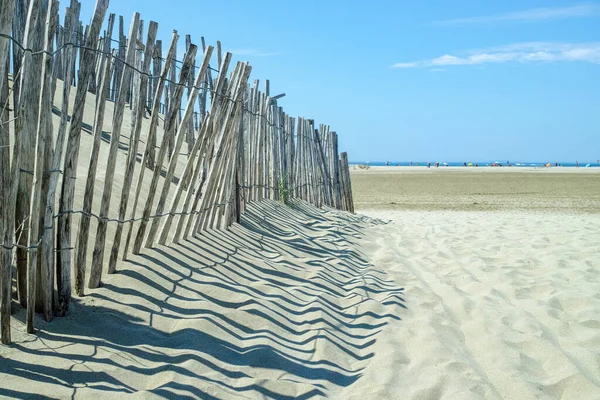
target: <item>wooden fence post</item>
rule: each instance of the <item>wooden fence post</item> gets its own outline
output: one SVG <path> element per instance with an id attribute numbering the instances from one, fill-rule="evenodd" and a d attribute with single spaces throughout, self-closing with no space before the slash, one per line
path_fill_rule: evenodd
<path id="1" fill-rule="evenodd" d="M 178 120 L 177 116 L 179 113 L 180 101 L 178 102 L 175 98 L 175 93 L 177 85 L 176 63 L 176 54 L 174 58 L 171 62 L 170 73 L 170 78 L 168 84 L 166 107 L 165 113 L 166 118 L 164 122 L 164 131 L 166 132 L 168 128 L 168 121 L 170 115 L 173 114 L 176 118 L 173 123 L 176 127 Z M 170 158 L 172 154 L 173 144 L 173 136 L 171 135 L 168 142 L 168 158 Z"/>
<path id="2" fill-rule="evenodd" d="M 16 0 L 11 12 L 14 11 L 12 22 L 12 35 L 15 41 L 22 44 L 27 47 L 24 41 L 26 24 L 28 11 L 29 0 Z M 20 76 L 22 75 L 17 76 L 22 66 L 24 51 L 18 46 L 13 45 L 13 70 L 15 73 L 12 90 L 13 94 L 13 109 L 16 110 L 18 109 L 21 87 Z"/>
<path id="3" fill-rule="evenodd" d="M 346 210 L 354 213 L 354 209 L 353 196 L 351 182 L 349 167 L 347 153 L 343 152 L 341 154 L 342 176 L 344 176 L 344 188 L 347 207 Z"/>
<path id="4" fill-rule="evenodd" d="M 129 88 L 129 82 L 133 73 L 132 67 L 135 57 L 137 45 L 137 37 L 140 21 L 140 15 L 136 12 L 133 16 L 130 28 L 125 60 L 125 65 L 121 79 L 122 79 L 113 117 L 111 137 L 109 152 L 105 174 L 104 187 L 98 221 L 96 237 L 88 286 L 90 288 L 95 288 L 99 286 L 101 279 L 103 262 L 104 246 L 108 213 L 112 191 L 112 187 L 121 132 L 124 114 L 125 102 Z M 77 288 L 82 296 L 84 292 L 85 278 L 85 265 L 76 265 L 76 270 L 78 271 Z"/>
<path id="5" fill-rule="evenodd" d="M 92 150 L 90 155 L 88 171 L 83 200 L 82 212 L 78 232 L 78 238 L 76 242 L 75 271 L 85 271 L 86 259 L 88 243 L 92 204 L 94 195 L 94 188 L 96 180 L 97 167 L 104 123 L 105 105 L 109 94 L 111 78 L 111 61 L 112 57 L 109 53 L 101 63 L 104 69 L 100 72 L 102 81 L 101 81 L 96 103 L 96 108 L 93 127 L 93 139 Z M 78 278 L 76 291 L 82 296 L 84 292 L 83 285 L 85 273 Z M 109 22 L 109 29 L 106 36 L 110 39 L 112 35 L 112 27 Z"/>
<path id="6" fill-rule="evenodd" d="M 6 345 L 11 343 L 10 321 L 11 309 L 11 292 L 12 288 L 11 265 L 13 224 L 8 222 L 9 208 L 13 208 L 10 198 L 10 152 L 9 127 L 8 66 L 7 62 L 10 51 L 10 40 L 5 37 L 0 37 L 0 116 L 1 120 L 0 131 L 0 240 L 4 246 L 0 248 L 0 293 L 1 299 L 0 310 L 1 314 L 0 318 L 1 342 Z M 0 8 L 0 35 L 9 35 L 12 23 L 15 0 L 6 0 Z M 11 240 L 6 240 L 9 235 Z"/>
<path id="7" fill-rule="evenodd" d="M 54 226 L 54 217 L 56 193 L 59 176 L 59 170 L 64 148 L 70 97 L 71 85 L 76 52 L 74 48 L 65 48 L 63 92 L 60 119 L 57 138 L 51 164 L 51 171 L 48 187 L 48 195 L 46 201 L 44 213 L 44 230 L 42 240 L 42 252 L 41 267 L 42 273 L 50 276 L 49 285 L 53 285 L 54 259 L 55 255 L 54 240 L 54 231 L 49 228 Z M 79 20 L 80 4 L 74 0 L 71 7 L 66 10 L 64 34 L 65 41 L 71 42 L 74 33 L 75 23 Z M 42 299 L 42 306 L 46 320 L 52 319 L 52 288 L 45 287 Z M 63 283 L 62 264 L 60 260 L 60 252 L 57 252 L 56 274 L 58 278 L 57 283 L 58 292 L 64 294 L 66 290 Z M 64 304 L 59 301 L 58 315 L 63 315 L 66 311 Z"/>
<path id="8" fill-rule="evenodd" d="M 19 300 L 23 308 L 27 306 L 27 298 L 28 241 L 29 231 L 28 231 L 31 195 L 33 180 L 34 152 L 38 108 L 29 106 L 38 103 L 41 86 L 39 82 L 41 63 L 41 56 L 32 57 L 32 51 L 24 51 L 20 79 L 20 96 L 14 112 L 16 116 L 15 127 L 15 141 L 12 164 L 13 185 L 17 186 L 15 221 L 17 243 L 21 246 L 16 249 L 17 259 L 17 291 Z M 41 11 L 41 0 L 30 0 L 25 30 L 24 43 L 25 47 L 29 49 L 38 50 L 42 39 L 40 16 Z"/>
<path id="9" fill-rule="evenodd" d="M 35 147 L 34 176 L 31 195 L 29 225 L 28 246 L 30 250 L 28 261 L 27 311 L 26 328 L 28 333 L 34 333 L 34 317 L 36 304 L 38 252 L 40 242 L 40 211 L 43 194 L 42 187 L 44 170 L 47 132 L 48 128 L 48 120 L 52 118 L 52 101 L 50 97 L 51 91 L 52 57 L 48 54 L 52 53 L 54 33 L 58 17 L 58 0 L 53 0 L 47 7 L 45 21 L 43 53 L 41 77 L 39 82 L 41 90 L 38 103 L 39 109 L 37 123 Z M 46 280 L 43 285 L 47 286 Z"/>
<path id="10" fill-rule="evenodd" d="M 188 150 L 188 154 L 191 153 L 192 148 L 194 143 L 194 129 L 193 118 L 190 116 L 185 133 L 185 141 L 187 142 Z M 195 79 L 194 80 L 195 74 L 196 64 L 194 59 L 193 63 L 192 68 L 188 77 L 188 83 L 187 97 L 189 100 L 192 89 L 194 85 Z M 186 50 L 187 52 L 191 43 L 191 36 L 186 34 Z M 196 86 L 199 87 L 201 83 L 201 79 Z M 192 107 L 192 115 L 193 113 L 193 105 Z"/>
<path id="11" fill-rule="evenodd" d="M 83 57 L 79 71 L 79 77 L 65 157 L 63 181 L 61 193 L 60 210 L 61 215 L 59 220 L 58 237 L 57 241 L 60 246 L 58 250 L 61 254 L 62 290 L 59 294 L 59 305 L 63 313 L 67 311 L 71 295 L 71 279 L 70 275 L 71 261 L 71 223 L 77 166 L 83 114 L 87 92 L 87 85 L 93 65 L 94 55 L 94 49 L 98 40 L 98 35 L 108 7 L 109 0 L 97 0 L 90 31 L 86 41 L 86 49 L 83 53 Z"/>
<path id="12" fill-rule="evenodd" d="M 158 81 L 158 85 L 156 89 L 152 111 L 150 124 L 150 128 L 147 139 L 147 144 L 142 158 L 140 170 L 130 218 L 132 220 L 134 219 L 145 173 L 146 167 L 154 169 L 148 165 L 151 156 L 154 152 L 154 145 L 156 142 L 156 134 L 158 126 L 159 115 L 160 111 L 162 94 L 165 88 L 167 77 L 172 64 L 171 61 L 175 55 L 176 47 L 179 36 L 175 30 L 172 34 L 172 39 L 165 63 Z M 127 259 L 128 250 L 132 234 L 133 226 L 133 221 L 130 222 L 122 257 L 123 260 Z"/>
<path id="13" fill-rule="evenodd" d="M 144 209 L 142 219 L 136 235 L 133 250 L 133 254 L 139 254 L 145 234 L 145 231 L 149 220 L 151 209 L 158 183 L 163 163 L 167 150 L 170 146 L 174 133 L 176 122 L 178 117 L 180 104 L 188 74 L 191 68 L 192 62 L 195 56 L 197 48 L 195 45 L 191 45 L 189 50 L 186 54 L 180 74 L 179 84 L 175 90 L 172 99 L 171 108 L 171 112 L 166 122 L 166 129 L 164 133 L 163 140 L 157 159 L 157 163 L 154 172 L 150 186 L 149 193 Z M 165 181 L 164 184 L 168 186 L 171 182 Z"/>
<path id="14" fill-rule="evenodd" d="M 153 76 L 154 74 L 152 93 L 153 91 L 153 96 L 158 95 L 157 90 L 159 83 L 159 76 L 163 70 L 162 57 L 162 41 L 158 40 L 154 48 L 155 50 L 155 55 L 153 63 Z M 155 164 L 156 142 L 156 135 L 148 135 L 145 153 L 149 153 L 146 157 L 146 161 L 143 165 L 153 170 Z M 158 105 L 160 106 L 155 110 L 152 106 L 152 117 L 156 111 L 156 113 L 162 113 L 160 99 L 161 101 L 164 89 L 161 89 Z M 170 68 L 170 60 L 167 56 L 167 61 Z M 158 119 L 157 117 L 155 124 L 158 124 Z M 156 99 L 153 98 L 153 106 Z M 166 75 L 163 79 L 163 82 L 166 78 Z M 173 33 L 175 36 L 176 32 Z"/>
<path id="15" fill-rule="evenodd" d="M 116 101 L 120 88 L 122 77 L 124 65 L 122 60 L 126 59 L 125 58 L 126 44 L 126 38 L 124 34 L 124 20 L 123 16 L 119 16 L 119 30 L 118 37 L 119 41 L 118 48 L 118 52 L 117 56 L 115 60 L 114 71 L 113 88 L 111 91 L 111 97 L 112 101 Z"/>
<path id="16" fill-rule="evenodd" d="M 334 158 L 333 159 L 334 164 L 333 179 L 333 184 L 335 199 L 335 206 L 337 209 L 341 209 L 341 195 L 340 176 L 339 161 L 338 142 L 338 138 L 336 133 L 332 131 L 332 145 Z"/>
<path id="17" fill-rule="evenodd" d="M 185 133 L 189 126 L 194 109 L 195 102 L 199 94 L 199 87 L 208 67 L 213 50 L 213 46 L 208 46 L 205 51 L 203 61 L 192 90 L 188 95 L 188 102 L 185 110 L 183 119 L 180 123 L 177 134 L 177 142 L 175 148 L 175 152 L 170 162 L 165 180 L 156 210 L 156 214 L 160 214 L 163 212 L 165 203 L 168 195 L 177 164 L 177 158 L 183 139 Z M 185 168 L 176 187 L 177 192 L 171 204 L 169 215 L 166 216 L 160 237 L 161 244 L 164 244 L 170 228 L 173 215 L 178 205 L 182 193 L 180 189 L 185 188 L 185 183 L 188 179 L 195 159 L 196 153 L 200 146 L 195 143 L 201 143 L 201 138 L 199 137 L 190 150 Z M 152 247 L 158 227 L 159 219 L 153 219 L 146 243 L 146 247 Z"/>
<path id="18" fill-rule="evenodd" d="M 289 192 L 290 197 L 294 197 L 295 177 L 295 165 L 296 161 L 295 148 L 295 119 L 287 115 L 287 135 L 286 139 L 287 153 L 287 174 L 286 172 L 287 180 L 287 188 Z"/>
<path id="19" fill-rule="evenodd" d="M 319 131 L 315 129 L 314 132 L 314 139 L 316 144 L 317 152 L 317 162 L 322 178 L 322 191 L 324 199 L 325 204 L 332 207 L 332 194 L 329 175 L 327 169 L 325 157 L 325 154 L 323 150 L 322 143 L 320 138 Z M 320 131 L 323 132 L 323 130 Z"/>
<path id="20" fill-rule="evenodd" d="M 103 79 L 102 72 L 104 69 L 105 62 L 110 62 L 109 56 L 114 59 L 114 55 L 111 55 L 111 50 L 112 34 L 114 27 L 115 18 L 115 14 L 110 13 L 108 20 L 108 25 L 104 35 L 104 41 L 102 50 L 104 54 L 101 54 L 99 58 L 99 63 L 98 74 L 99 82 L 98 87 L 101 83 L 100 80 Z M 108 96 L 109 96 L 106 100 L 110 99 L 110 86 L 111 88 L 110 81 L 108 83 Z M 97 97 L 97 104 L 99 100 Z"/>
<path id="21" fill-rule="evenodd" d="M 85 274 L 86 257 L 87 253 L 92 204 L 94 195 L 94 188 L 96 180 L 97 167 L 104 123 L 104 115 L 106 100 L 110 86 L 111 70 L 111 56 L 109 55 L 102 72 L 103 77 L 98 94 L 98 102 L 97 102 L 93 128 L 93 139 L 92 150 L 90 155 L 88 171 L 83 200 L 82 212 L 78 232 L 78 237 L 75 248 L 76 252 L 74 265 L 76 271 L 79 271 L 76 290 L 81 297 L 84 294 L 83 285 Z"/>
<path id="22" fill-rule="evenodd" d="M 140 89 L 140 98 L 138 106 L 138 114 L 135 123 L 135 127 L 132 134 L 132 141 L 130 145 L 120 202 L 117 226 L 109 259 L 108 272 L 112 273 L 116 270 L 116 266 L 124 223 L 122 222 L 125 218 L 127 209 L 130 191 L 134 174 L 137 155 L 137 150 L 146 106 L 144 100 L 146 96 L 143 93 L 148 89 L 148 74 L 150 70 L 150 64 L 154 51 L 154 47 L 158 26 L 156 22 L 151 21 L 149 25 L 145 56 L 142 67 L 143 75 L 141 76 Z M 159 103 L 152 112 L 159 113 Z M 144 169 L 145 167 L 142 163 L 140 168 Z"/>

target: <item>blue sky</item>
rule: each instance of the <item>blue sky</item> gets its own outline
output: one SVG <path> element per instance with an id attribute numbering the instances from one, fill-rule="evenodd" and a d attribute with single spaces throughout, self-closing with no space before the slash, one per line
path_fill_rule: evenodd
<path id="1" fill-rule="evenodd" d="M 348 151 L 350 160 L 386 161 L 433 160 L 453 161 L 505 159 L 517 161 L 582 162 L 600 160 L 600 2 L 506 0 L 501 2 L 481 1 L 337 1 L 315 0 L 291 1 L 229 1 L 225 3 L 213 1 L 113 0 L 108 11 L 124 16 L 127 27 L 134 11 L 140 12 L 142 19 L 159 22 L 159 37 L 168 42 L 172 29 L 178 29 L 183 50 L 185 34 L 191 34 L 193 42 L 199 44 L 201 35 L 212 45 L 221 40 L 224 51 L 232 52 L 235 59 L 249 61 L 253 68 L 252 79 L 270 79 L 272 94 L 287 93 L 280 103 L 290 115 L 312 118 L 338 132 L 341 151 Z M 82 19 L 90 19 L 94 1 L 83 0 Z"/>

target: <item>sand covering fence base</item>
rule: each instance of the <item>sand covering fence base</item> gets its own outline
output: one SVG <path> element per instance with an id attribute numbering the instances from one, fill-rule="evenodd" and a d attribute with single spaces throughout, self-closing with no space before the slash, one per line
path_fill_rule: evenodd
<path id="1" fill-rule="evenodd" d="M 16 398 L 38 393 L 58 398 L 119 398 L 126 394 L 180 398 L 187 396 L 206 398 L 305 398 L 330 395 L 357 383 L 374 355 L 377 339 L 390 321 L 399 320 L 404 310 L 403 289 L 392 283 L 385 272 L 369 263 L 356 247 L 366 226 L 375 226 L 378 221 L 329 209 L 322 210 L 296 200 L 289 206 L 272 201 L 251 204 L 241 223 L 226 231 L 207 231 L 198 238 L 168 247 L 158 246 L 120 264 L 118 273 L 107 276 L 102 287 L 75 301 L 68 316 L 40 324 L 37 335 L 26 335 L 24 323 L 25 311 L 18 306 L 12 320 L 14 345 L 0 348 L 0 394 Z"/>

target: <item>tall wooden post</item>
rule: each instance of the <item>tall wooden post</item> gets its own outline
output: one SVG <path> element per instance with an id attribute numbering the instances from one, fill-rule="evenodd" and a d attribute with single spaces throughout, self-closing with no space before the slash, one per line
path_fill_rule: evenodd
<path id="1" fill-rule="evenodd" d="M 150 213 L 162 167 L 166 153 L 172 141 L 176 123 L 178 117 L 183 91 L 191 65 L 196 53 L 197 48 L 195 45 L 191 45 L 189 50 L 186 55 L 180 74 L 179 83 L 172 96 L 171 111 L 166 123 L 166 129 L 164 133 L 163 140 L 157 159 L 157 163 L 150 186 L 149 193 L 144 209 L 142 219 L 136 235 L 133 250 L 133 254 L 139 254 L 145 234 L 146 227 L 149 221 Z M 169 185 L 170 182 L 165 181 L 165 185 Z"/>
<path id="2" fill-rule="evenodd" d="M 179 153 L 186 131 L 189 127 L 189 122 L 191 120 L 197 96 L 198 96 L 200 83 L 208 67 L 213 50 L 213 46 L 208 46 L 205 52 L 202 64 L 193 89 L 188 95 L 187 103 L 183 118 L 179 125 L 176 136 L 175 151 L 170 161 L 165 180 L 155 212 L 156 216 L 163 213 L 167 198 L 175 172 Z M 159 219 L 155 218 L 151 224 L 146 243 L 147 248 L 152 247 L 158 229 Z M 191 169 L 191 167 L 181 175 L 178 186 L 185 186 L 184 182 L 188 179 L 188 175 Z M 193 157 L 189 154 L 188 161 L 192 160 L 189 164 L 193 165 Z M 172 209 L 176 209 L 177 203 L 172 205 Z M 163 231 L 166 229 L 163 226 Z"/>
<path id="3" fill-rule="evenodd" d="M 177 43 L 179 37 L 176 31 L 173 31 L 171 44 L 167 56 L 162 72 L 158 81 L 158 86 L 155 93 L 150 125 L 150 130 L 148 135 L 146 148 L 142 157 L 141 167 L 139 172 L 138 181 L 131 210 L 131 214 L 130 218 L 134 219 L 145 175 L 146 166 L 151 169 L 148 165 L 151 156 L 154 152 L 154 143 L 156 143 L 156 134 L 158 126 L 159 114 L 160 111 L 162 94 L 165 89 L 166 79 L 172 64 L 171 61 L 174 57 Z M 127 259 L 127 256 L 133 228 L 133 222 L 129 222 L 129 227 L 123 252 L 123 260 Z"/>
<path id="4" fill-rule="evenodd" d="M 23 307 L 27 307 L 27 286 L 28 252 L 26 248 L 28 244 L 30 203 L 33 180 L 33 170 L 35 157 L 33 153 L 35 144 L 36 125 L 38 116 L 38 108 L 29 105 L 39 103 L 39 95 L 41 87 L 39 80 L 41 64 L 41 56 L 33 57 L 31 51 L 24 51 L 20 81 L 20 95 L 16 110 L 15 143 L 11 170 L 13 177 L 13 185 L 17 186 L 15 218 L 15 234 L 20 247 L 16 249 L 17 259 L 17 290 L 20 303 Z M 45 18 L 41 16 L 42 0 L 31 0 L 29 5 L 24 40 L 25 46 L 30 49 L 39 50 L 40 45 L 43 41 L 41 23 L 37 20 Z"/>
<path id="5" fill-rule="evenodd" d="M 61 257 L 61 289 L 59 293 L 59 307 L 62 313 L 67 311 L 71 295 L 71 278 L 70 274 L 71 262 L 71 223 L 78 158 L 83 114 L 87 92 L 87 83 L 94 65 L 93 63 L 95 52 L 90 49 L 95 49 L 98 39 L 98 35 L 108 7 L 109 0 L 97 0 L 91 27 L 86 42 L 86 46 L 78 75 L 78 84 L 69 133 L 63 170 L 64 174 L 61 194 L 59 223 L 57 240 Z"/>
<path id="6" fill-rule="evenodd" d="M 70 99 L 71 84 L 73 73 L 73 66 L 75 62 L 75 48 L 65 50 L 64 63 L 64 81 L 60 120 L 56 142 L 51 164 L 51 171 L 48 186 L 48 195 L 46 201 L 44 213 L 44 227 L 42 249 L 41 267 L 42 273 L 50 277 L 49 286 L 53 286 L 54 259 L 55 255 L 54 240 L 54 231 L 48 228 L 54 226 L 54 220 L 56 192 L 59 176 L 59 170 L 64 148 Z M 67 9 L 64 32 L 66 40 L 70 41 L 74 33 L 75 23 L 79 20 L 80 4 L 76 1 L 72 1 L 72 6 Z M 52 318 L 52 288 L 45 286 L 42 298 L 42 304 L 44 315 L 47 321 Z M 60 251 L 56 253 L 57 259 L 56 267 L 58 292 L 64 294 L 66 290 L 63 284 Z M 66 310 L 59 302 L 58 315 L 63 315 Z"/>
<path id="7" fill-rule="evenodd" d="M 128 93 L 130 80 L 133 72 L 130 66 L 133 65 L 137 44 L 136 38 L 138 33 L 140 18 L 139 13 L 134 13 L 130 27 L 129 36 L 130 40 L 128 41 L 125 60 L 126 64 L 123 74 L 113 118 L 113 122 L 109 152 L 105 174 L 103 195 L 102 197 L 94 249 L 89 281 L 89 288 L 96 288 L 100 284 L 102 272 L 104 244 L 108 213 L 112 191 L 113 180 L 116 164 L 116 160 L 124 114 L 125 103 Z M 80 291 L 83 296 L 85 275 L 85 265 L 80 265 L 77 270 L 78 272 L 77 287 L 79 292 Z"/>
<path id="8" fill-rule="evenodd" d="M 8 60 L 10 49 L 10 42 L 8 38 L 0 36 L 0 116 L 1 120 L 0 129 L 0 241 L 4 246 L 0 248 L 0 294 L 1 298 L 0 309 L 0 328 L 1 342 L 6 345 L 11 343 L 10 321 L 11 307 L 11 290 L 12 282 L 10 261 L 12 252 L 13 223 L 10 223 L 9 215 L 13 207 L 10 197 L 10 162 L 8 108 L 9 101 L 8 94 Z M 4 0 L 0 8 L 0 35 L 9 35 L 12 23 L 15 0 Z"/>
<path id="9" fill-rule="evenodd" d="M 128 203 L 129 196 L 134 174 L 138 147 L 142 125 L 144 111 L 146 107 L 143 100 L 146 96 L 143 94 L 147 89 L 149 83 L 147 74 L 149 73 L 158 26 L 156 22 L 151 21 L 149 25 L 145 56 L 142 67 L 143 73 L 141 77 L 140 88 L 140 98 L 138 106 L 138 114 L 135 123 L 135 127 L 132 135 L 133 139 L 129 151 L 120 202 L 117 226 L 110 256 L 108 268 L 108 272 L 112 273 L 115 271 L 124 223 L 120 221 L 125 219 Z M 153 106 L 152 114 L 156 113 L 158 116 L 160 103 L 156 102 Z M 142 163 L 141 168 L 146 168 Z M 157 93 L 159 99 L 161 93 Z"/>
<path id="10" fill-rule="evenodd" d="M 49 120 L 52 116 L 51 82 L 52 72 L 51 64 L 52 60 L 50 55 L 52 51 L 54 34 L 58 18 L 58 0 L 53 0 L 47 7 L 45 18 L 44 41 L 41 77 L 39 82 L 41 90 L 39 101 L 39 111 L 37 123 L 35 147 L 34 176 L 31 195 L 31 205 L 29 223 L 29 235 L 28 246 L 30 250 L 28 261 L 27 315 L 26 326 L 28 333 L 34 333 L 34 316 L 36 303 L 35 299 L 37 288 L 36 280 L 37 276 L 38 252 L 40 241 L 40 210 L 43 196 L 42 187 L 44 173 L 47 132 Z M 44 286 L 48 286 L 47 276 L 44 276 Z"/>

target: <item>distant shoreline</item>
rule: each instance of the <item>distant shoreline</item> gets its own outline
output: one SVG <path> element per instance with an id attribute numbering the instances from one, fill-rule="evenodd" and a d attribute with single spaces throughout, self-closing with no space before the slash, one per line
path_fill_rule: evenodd
<path id="1" fill-rule="evenodd" d="M 507 167 L 477 166 L 468 167 L 460 166 L 440 166 L 438 167 L 432 166 L 428 168 L 426 165 L 416 166 L 397 166 L 393 165 L 387 166 L 375 165 L 371 165 L 367 168 L 364 164 L 349 164 L 351 173 L 386 172 L 396 172 L 400 173 L 407 172 L 443 171 L 464 172 L 491 172 L 505 173 L 536 172 L 561 173 L 600 173 L 600 168 L 597 166 L 586 167 L 562 166 L 557 167 L 553 166 L 549 167 L 537 166 L 511 166 Z"/>
<path id="2" fill-rule="evenodd" d="M 352 161 L 348 165 L 369 165 L 372 167 L 378 166 L 391 167 L 427 167 L 427 161 L 409 162 L 404 161 L 400 162 L 385 162 L 377 161 L 373 162 L 367 161 L 364 162 Z M 558 167 L 567 168 L 571 167 L 576 168 L 599 168 L 600 164 L 597 162 L 590 162 L 584 161 L 579 163 L 569 162 L 551 162 L 549 166 L 556 168 Z M 440 167 L 465 167 L 464 163 L 466 163 L 468 167 L 490 167 L 495 162 L 484 161 L 486 162 L 474 162 L 468 161 L 466 162 L 438 162 Z M 501 167 L 515 167 L 522 168 L 529 167 L 536 168 L 545 167 L 549 163 L 538 162 L 512 162 L 508 164 L 504 162 L 496 162 Z M 433 168 L 436 162 L 430 162 L 431 167 Z"/>

